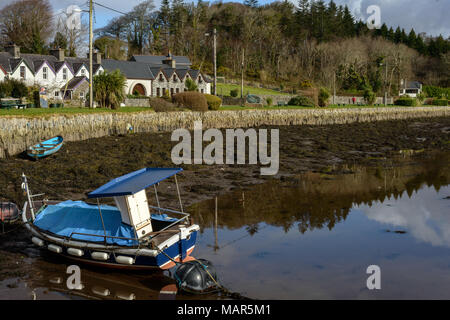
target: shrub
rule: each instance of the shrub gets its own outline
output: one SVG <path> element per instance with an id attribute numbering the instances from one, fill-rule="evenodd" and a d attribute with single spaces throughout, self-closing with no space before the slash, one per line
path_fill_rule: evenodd
<path id="1" fill-rule="evenodd" d="M 239 91 L 237 88 L 235 89 L 230 90 L 230 96 L 233 97 L 237 97 L 239 92 Z"/>
<path id="2" fill-rule="evenodd" d="M 431 102 L 432 105 L 437 106 L 447 106 L 448 104 L 448 100 L 446 99 L 433 99 Z"/>
<path id="3" fill-rule="evenodd" d="M 273 99 L 269 97 L 266 99 L 266 101 L 268 106 L 271 106 L 273 102 Z"/>
<path id="4" fill-rule="evenodd" d="M 324 107 L 327 105 L 328 100 L 330 96 L 330 94 L 328 90 L 326 88 L 322 87 L 321 87 L 319 91 L 318 99 L 319 105 L 319 106 Z"/>
<path id="5" fill-rule="evenodd" d="M 370 86 L 366 86 L 364 89 L 363 96 L 365 101 L 368 105 L 372 105 L 375 102 L 376 98 L 376 94 L 375 94 Z"/>
<path id="6" fill-rule="evenodd" d="M 294 97 L 289 100 L 288 105 L 297 106 L 314 107 L 315 105 L 313 101 L 309 98 L 304 96 L 299 95 L 299 96 Z"/>
<path id="7" fill-rule="evenodd" d="M 14 79 L 8 79 L 0 83 L 0 98 L 11 97 L 15 98 L 19 98 L 28 97 L 28 89 L 26 85 L 21 81 Z"/>
<path id="8" fill-rule="evenodd" d="M 400 97 L 400 98 L 396 100 L 394 104 L 400 106 L 416 106 L 417 104 L 417 100 L 413 98 L 407 97 Z"/>
<path id="9" fill-rule="evenodd" d="M 417 99 L 421 104 L 425 99 L 426 98 L 425 95 L 426 94 L 420 93 L 418 94 L 417 95 Z"/>
<path id="10" fill-rule="evenodd" d="M 431 97 L 440 98 L 444 97 L 446 98 L 450 98 L 450 88 L 443 88 L 435 86 L 430 86 L 426 85 L 428 86 L 423 86 L 423 91 L 427 97 Z"/>
<path id="11" fill-rule="evenodd" d="M 216 96 L 208 94 L 204 94 L 205 97 L 207 101 L 209 111 L 210 110 L 219 110 L 219 109 L 222 104 L 222 99 Z"/>
<path id="12" fill-rule="evenodd" d="M 6 80 L 2 82 L 0 82 L 0 98 L 3 98 L 10 97 L 12 89 L 11 82 Z"/>
<path id="13" fill-rule="evenodd" d="M 192 79 L 188 78 L 187 78 L 185 82 L 186 89 L 189 91 L 196 91 L 198 88 L 197 84 Z"/>
<path id="14" fill-rule="evenodd" d="M 189 109 L 193 111 L 199 111 L 203 112 L 208 110 L 208 106 L 206 98 L 204 94 L 194 91 L 187 91 L 189 92 L 184 92 L 176 94 L 173 97 L 173 102 L 180 107 L 184 107 Z"/>
<path id="15" fill-rule="evenodd" d="M 150 104 L 150 105 L 154 110 L 156 112 L 172 112 L 179 111 L 179 109 L 174 104 L 167 101 L 161 98 L 153 97 L 155 98 L 149 98 Z"/>

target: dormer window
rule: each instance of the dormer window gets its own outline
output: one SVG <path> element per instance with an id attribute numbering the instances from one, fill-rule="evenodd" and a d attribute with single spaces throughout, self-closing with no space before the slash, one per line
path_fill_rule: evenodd
<path id="1" fill-rule="evenodd" d="M 164 81 L 163 75 L 161 73 L 159 76 L 159 81 Z"/>
<path id="2" fill-rule="evenodd" d="M 86 70 L 83 68 L 82 67 L 81 74 L 83 76 L 85 76 Z"/>
<path id="3" fill-rule="evenodd" d="M 175 74 L 173 76 L 173 82 L 177 82 L 177 78 Z"/>
<path id="4" fill-rule="evenodd" d="M 63 80 L 67 80 L 67 68 L 64 68 L 63 71 Z"/>
<path id="5" fill-rule="evenodd" d="M 43 67 L 43 79 L 46 80 L 48 79 L 48 69 L 47 67 Z"/>
<path id="6" fill-rule="evenodd" d="M 199 83 L 201 84 L 202 83 L 202 79 L 203 78 L 199 77 L 198 82 Z"/>

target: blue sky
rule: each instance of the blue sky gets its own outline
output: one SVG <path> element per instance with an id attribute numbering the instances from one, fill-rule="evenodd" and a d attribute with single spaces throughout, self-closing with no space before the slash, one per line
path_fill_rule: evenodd
<path id="1" fill-rule="evenodd" d="M 412 27 L 417 32 L 425 32 L 432 35 L 437 35 L 441 34 L 445 37 L 450 37 L 450 21 L 448 14 L 450 11 L 450 0 L 334 0 L 338 4 L 348 5 L 355 17 L 365 20 L 370 16 L 366 12 L 369 5 L 379 5 L 381 13 L 381 21 L 394 28 L 399 25 L 409 31 Z M 99 3 L 109 6 L 123 12 L 130 11 L 132 7 L 141 2 L 143 0 L 98 0 Z M 86 0 L 49 0 L 56 11 L 66 8 L 71 5 L 78 5 L 83 9 L 87 9 Z M 96 11 L 96 22 L 95 27 L 98 28 L 106 24 L 109 19 L 119 14 L 97 6 Z M 13 0 L 1 0 L 0 8 L 7 4 L 15 1 Z M 260 0 L 259 4 L 274 2 L 269 0 Z M 155 0 L 155 4 L 158 8 L 162 0 Z M 298 0 L 289 0 L 296 4 Z M 226 0 L 222 2 L 230 2 Z"/>

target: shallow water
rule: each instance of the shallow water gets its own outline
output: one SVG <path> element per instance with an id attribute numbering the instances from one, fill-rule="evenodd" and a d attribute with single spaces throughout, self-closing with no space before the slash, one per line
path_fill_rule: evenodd
<path id="1" fill-rule="evenodd" d="M 386 160 L 384 164 L 377 167 L 358 167 L 330 168 L 329 174 L 309 173 L 238 190 L 229 194 L 193 205 L 188 209 L 202 229 L 193 256 L 213 261 L 222 284 L 230 290 L 251 298 L 270 299 L 450 299 L 450 186 L 449 153 L 441 153 L 433 156 L 422 157 L 414 160 L 407 159 Z M 13 277 L 0 281 L 0 299 L 161 299 L 160 289 L 174 282 L 163 273 L 120 273 L 82 267 L 83 290 L 68 291 L 66 285 L 66 268 L 70 263 L 55 258 L 48 253 L 29 248 L 24 249 L 23 264 L 31 266 L 27 276 L 19 278 Z M 365 272 L 369 265 L 378 265 L 381 270 L 381 290 L 369 290 L 365 284 L 369 275 Z M 184 296 L 180 294 L 176 298 L 190 299 L 195 298 L 215 299 L 219 296 Z M 346 174 L 333 174 L 335 169 Z"/>
<path id="2" fill-rule="evenodd" d="M 435 167 L 428 166 L 429 162 L 377 171 L 360 168 L 361 171 L 330 179 L 302 176 L 291 186 L 275 183 L 219 198 L 217 202 L 217 230 L 215 226 L 215 201 L 197 205 L 196 217 L 201 218 L 208 217 L 209 221 L 198 241 L 197 255 L 214 262 L 222 281 L 228 288 L 253 298 L 268 299 L 450 299 L 450 193 L 448 165 L 437 162 Z M 381 271 L 381 290 L 368 290 L 366 283 L 369 276 L 366 272 L 369 265 L 378 265 Z"/>

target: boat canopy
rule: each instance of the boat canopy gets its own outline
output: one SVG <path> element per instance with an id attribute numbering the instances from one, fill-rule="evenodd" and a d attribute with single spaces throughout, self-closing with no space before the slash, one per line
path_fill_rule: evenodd
<path id="1" fill-rule="evenodd" d="M 138 192 L 162 181 L 182 171 L 182 168 L 144 168 L 114 179 L 88 194 L 88 198 L 99 198 L 132 195 Z"/>

